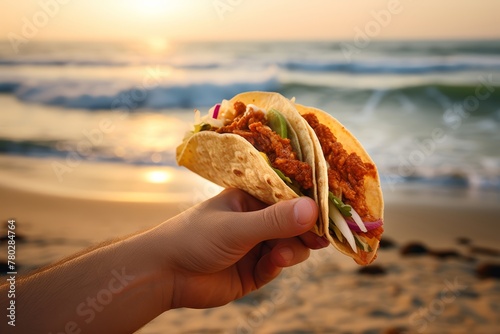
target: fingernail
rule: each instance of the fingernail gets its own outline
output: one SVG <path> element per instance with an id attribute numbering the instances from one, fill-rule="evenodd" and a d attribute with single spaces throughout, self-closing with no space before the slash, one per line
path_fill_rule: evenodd
<path id="1" fill-rule="evenodd" d="M 316 239 L 317 243 L 323 248 L 328 246 L 330 245 L 330 241 L 322 237 L 319 237 L 319 235 Z"/>
<path id="2" fill-rule="evenodd" d="M 311 217 L 314 213 L 314 209 L 311 204 L 310 201 L 304 198 L 302 198 L 297 200 L 297 201 L 294 205 L 294 213 L 297 223 L 301 225 L 305 225 L 310 223 L 311 221 Z"/>
<path id="3" fill-rule="evenodd" d="M 291 248 L 288 247 L 284 247 L 279 250 L 280 255 L 283 259 L 284 261 L 288 263 L 293 259 L 294 255 L 294 254 Z"/>

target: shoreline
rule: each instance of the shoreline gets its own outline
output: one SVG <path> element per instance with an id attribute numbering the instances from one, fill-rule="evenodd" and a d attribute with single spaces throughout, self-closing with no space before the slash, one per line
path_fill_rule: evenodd
<path id="1" fill-rule="evenodd" d="M 108 202 L 176 203 L 181 202 L 196 203 L 217 194 L 222 188 L 210 182 L 187 170 L 171 166 L 129 165 L 118 163 L 81 161 L 71 167 L 71 163 L 64 159 L 58 158 L 36 158 L 32 157 L 4 155 L 0 154 L 0 187 L 32 193 L 42 196 L 51 196 L 84 200 L 92 200 Z M 54 169 L 54 164 L 67 168 L 59 176 Z M 197 200 L 193 202 L 195 196 Z"/>

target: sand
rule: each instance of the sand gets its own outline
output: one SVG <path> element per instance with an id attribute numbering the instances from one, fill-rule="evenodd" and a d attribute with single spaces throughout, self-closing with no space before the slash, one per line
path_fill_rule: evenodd
<path id="1" fill-rule="evenodd" d="M 482 194 L 456 189 L 447 190 L 436 188 L 397 187 L 386 191 L 385 236 L 396 242 L 396 247 L 380 251 L 375 263 L 383 273 L 378 275 L 362 275 L 358 273 L 359 266 L 330 247 L 313 253 L 305 263 L 286 270 L 271 284 L 239 300 L 222 307 L 204 310 L 179 309 L 166 312 L 138 332 L 143 334 L 162 333 L 500 333 L 500 279 L 479 279 L 475 271 L 479 264 L 488 262 L 500 263 L 499 256 L 470 254 L 470 245 L 458 245 L 457 237 L 468 237 L 474 246 L 499 248 L 498 239 L 500 213 L 498 194 Z M 18 261 L 23 272 L 51 263 L 93 244 L 153 226 L 177 214 L 192 203 L 172 200 L 134 201 L 119 199 L 90 199 L 77 196 L 50 194 L 18 188 L 0 182 L 1 222 L 14 217 L 24 242 L 18 244 Z M 410 241 L 420 241 L 433 250 L 454 250 L 462 256 L 442 259 L 428 254 L 407 257 L 400 255 L 400 249 Z"/>

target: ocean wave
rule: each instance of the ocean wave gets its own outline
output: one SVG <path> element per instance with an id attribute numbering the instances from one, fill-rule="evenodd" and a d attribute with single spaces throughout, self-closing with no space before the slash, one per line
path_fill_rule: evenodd
<path id="1" fill-rule="evenodd" d="M 195 70 L 204 70 L 231 67 L 234 65 L 218 61 L 198 62 L 183 62 L 163 60 L 127 59 L 97 59 L 93 60 L 87 59 L 52 59 L 48 58 L 32 59 L 0 59 L 0 66 L 9 67 L 21 67 L 25 66 L 42 67 L 67 67 L 71 66 L 76 67 L 90 67 L 107 68 L 138 66 L 167 66 L 178 69 Z"/>
<path id="2" fill-rule="evenodd" d="M 402 57 L 396 58 L 386 57 L 382 60 L 372 60 L 368 59 L 354 60 L 349 62 L 345 59 L 332 60 L 328 61 L 314 60 L 289 60 L 280 65 L 286 69 L 293 71 L 316 72 L 337 72 L 359 74 L 412 74 L 445 73 L 463 71 L 490 70 L 500 70 L 500 59 L 497 57 L 481 57 L 477 56 L 461 57 L 436 57 L 411 58 L 406 58 Z"/>
<path id="3" fill-rule="evenodd" d="M 99 67 L 104 67 L 127 66 L 134 64 L 130 61 L 110 60 L 86 60 L 82 59 L 78 60 L 64 59 L 45 59 L 41 58 L 39 59 L 0 59 L 0 66 L 10 66 L 14 67 L 27 66 L 55 67 L 75 66 L 88 67 L 86 66 Z"/>
<path id="4" fill-rule="evenodd" d="M 60 152 L 56 148 L 58 141 L 54 140 L 20 140 L 4 139 L 0 138 L 0 154 L 12 154 L 34 156 L 61 156 Z"/>
<path id="5" fill-rule="evenodd" d="M 481 95 L 487 92 L 489 93 L 487 99 L 483 102 L 496 103 L 500 102 L 500 83 L 493 83 L 493 85 L 488 84 L 488 88 L 481 85 L 483 84 L 479 82 L 475 85 L 469 84 L 447 84 L 435 83 L 402 87 L 396 90 L 409 95 L 420 95 L 424 94 L 428 96 L 430 94 L 434 91 L 438 91 L 452 101 L 462 101 L 468 97 L 475 97 L 478 93 L 478 89 L 480 88 Z"/>
<path id="6" fill-rule="evenodd" d="M 131 151 L 126 157 L 115 154 L 114 147 L 98 146 L 93 146 L 90 153 L 81 154 L 77 148 L 78 144 L 73 142 L 62 139 L 58 140 L 46 140 L 40 139 L 20 140 L 0 138 L 0 154 L 35 157 L 38 158 L 52 158 L 76 160 L 112 163 L 118 163 L 134 165 L 152 165 L 177 166 L 174 152 L 163 152 L 161 162 L 152 162 L 151 157 L 154 153 L 157 156 L 158 152 L 154 150 L 150 151 L 145 150 L 141 151 Z"/>
<path id="7" fill-rule="evenodd" d="M 288 97 L 294 96 L 298 97 L 312 94 L 327 96 L 331 99 L 343 98 L 344 103 L 357 103 L 365 101 L 376 92 L 383 91 L 385 97 L 393 95 L 403 95 L 415 101 L 423 99 L 428 99 L 437 92 L 444 96 L 451 102 L 460 102 L 469 96 L 473 96 L 477 94 L 478 85 L 466 84 L 429 83 L 418 85 L 411 85 L 396 87 L 371 87 L 356 88 L 298 81 L 281 82 L 277 76 L 272 75 L 260 81 L 248 81 L 236 78 L 234 82 L 212 82 L 172 83 L 146 89 L 131 82 L 120 82 L 101 80 L 68 79 L 54 80 L 46 80 L 0 79 L 0 93 L 11 94 L 21 101 L 29 103 L 48 105 L 71 109 L 98 110 L 125 109 L 133 112 L 143 109 L 186 109 L 207 107 L 244 91 L 276 91 Z M 481 102 L 482 105 L 498 105 L 500 101 L 500 85 L 488 86 L 489 98 Z"/>
<path id="8" fill-rule="evenodd" d="M 372 51 L 377 51 L 386 54 L 395 54 L 404 55 L 408 54 L 413 55 L 417 54 L 425 56 L 428 55 L 439 55 L 444 56 L 460 54 L 475 55 L 496 55 L 500 54 L 500 40 L 471 40 L 467 41 L 463 40 L 458 40 L 456 41 L 402 41 L 395 43 L 392 41 L 378 41 L 371 44 L 369 49 Z"/>
<path id="9" fill-rule="evenodd" d="M 381 85 L 379 88 L 375 87 L 372 88 L 368 87 L 357 88 L 329 85 L 316 84 L 312 83 L 290 82 L 282 85 L 283 89 L 291 89 L 309 91 L 322 90 L 326 89 L 359 92 L 372 92 L 375 90 L 384 90 L 389 92 L 400 93 L 398 92 L 421 94 L 433 89 L 439 90 L 441 92 L 451 98 L 464 98 L 470 95 L 475 96 L 477 89 L 483 84 L 479 80 L 477 84 L 454 84 L 448 83 L 430 82 L 422 84 L 412 85 L 404 85 L 397 87 L 385 87 Z M 490 92 L 489 98 L 494 97 L 500 97 L 500 82 L 489 81 L 487 88 L 482 88 L 481 92 L 486 89 Z M 486 77 L 484 81 L 488 81 Z"/>
<path id="10" fill-rule="evenodd" d="M 14 93 L 20 86 L 21 88 L 21 83 L 16 81 L 7 81 L 1 82 L 0 80 L 0 93 Z"/>
<path id="11" fill-rule="evenodd" d="M 434 175 L 430 175 L 425 171 L 416 169 L 412 176 L 407 176 L 403 177 L 388 170 L 379 170 L 381 182 L 389 188 L 394 188 L 401 184 L 426 184 L 441 187 L 450 187 L 474 189 L 500 191 L 500 170 L 498 170 L 496 174 L 489 174 L 478 172 L 479 171 L 464 173 L 459 172 L 455 173 L 435 173 Z"/>
<path id="12" fill-rule="evenodd" d="M 125 109 L 132 111 L 143 109 L 157 109 L 194 108 L 211 106 L 223 99 L 229 98 L 241 92 L 258 90 L 267 91 L 275 91 L 280 89 L 278 81 L 274 78 L 269 78 L 259 82 L 246 82 L 238 81 L 225 84 L 208 82 L 204 83 L 178 84 L 160 86 L 148 89 L 132 84 L 118 86 L 110 82 L 102 81 L 74 81 L 65 79 L 56 81 L 21 82 L 11 81 L 0 82 L 0 92 L 13 94 L 18 99 L 25 102 L 56 106 L 64 108 L 76 109 L 97 110 Z"/>
<path id="13" fill-rule="evenodd" d="M 448 73 L 466 71 L 495 71 L 500 69 L 500 59 L 496 56 L 489 55 L 435 56 L 410 57 L 400 56 L 369 57 L 365 55 L 348 60 L 341 53 L 330 59 L 325 59 L 312 56 L 305 59 L 295 59 L 292 55 L 273 60 L 265 57 L 254 57 L 250 58 L 237 56 L 216 58 L 212 55 L 205 59 L 184 59 L 180 58 L 170 59 L 116 58 L 78 59 L 25 58 L 0 58 L 0 67 L 21 67 L 25 66 L 44 67 L 100 67 L 108 68 L 139 66 L 160 66 L 183 70 L 222 70 L 249 69 L 263 69 L 274 67 L 284 70 L 314 73 L 341 73 L 381 75 L 388 74 L 413 74 Z"/>
<path id="14" fill-rule="evenodd" d="M 399 101 L 403 97 L 414 102 L 423 102 L 433 100 L 437 98 L 446 99 L 447 104 L 458 103 L 465 103 L 466 99 L 470 97 L 476 97 L 478 91 L 482 94 L 488 94 L 486 98 L 477 99 L 483 108 L 487 106 L 488 112 L 496 111 L 500 102 L 500 83 L 488 84 L 487 88 L 479 82 L 476 84 L 456 84 L 432 82 L 415 85 L 404 85 L 397 87 L 368 87 L 354 88 L 350 87 L 321 85 L 312 83 L 289 82 L 281 85 L 281 93 L 286 96 L 292 96 L 314 94 L 327 97 L 331 100 L 342 100 L 343 103 L 365 103 L 376 94 L 384 98 L 398 97 Z M 435 112 L 432 108 L 428 112 Z M 422 113 L 427 110 L 421 110 Z"/>

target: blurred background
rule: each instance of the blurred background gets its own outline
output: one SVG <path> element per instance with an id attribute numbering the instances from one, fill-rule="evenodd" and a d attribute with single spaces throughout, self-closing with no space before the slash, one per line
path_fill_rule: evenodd
<path id="1" fill-rule="evenodd" d="M 386 203 L 386 234 L 404 242 L 416 238 L 436 246 L 452 247 L 456 237 L 464 236 L 481 245 L 494 246 L 498 243 L 500 190 L 500 34 L 498 19 L 500 3 L 492 0 L 468 1 L 319 1 L 140 0 L 78 1 L 56 0 L 24 1 L 4 0 L 0 5 L 0 182 L 2 219 L 17 218 L 26 244 L 19 255 L 26 271 L 52 262 L 94 242 L 154 225 L 221 190 L 175 164 L 175 150 L 193 122 L 193 109 L 207 110 L 216 103 L 247 90 L 276 91 L 302 104 L 318 107 L 335 116 L 359 139 L 379 167 Z"/>

